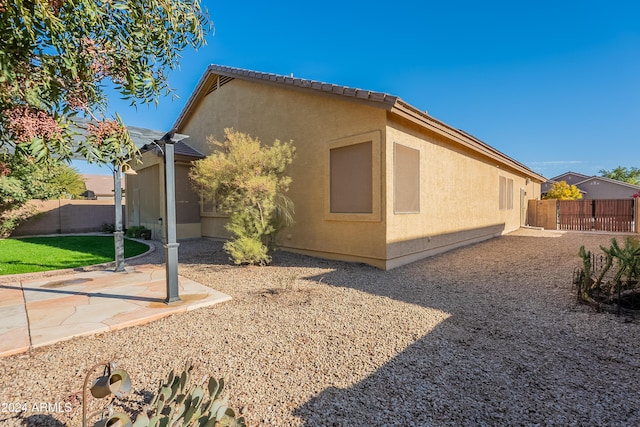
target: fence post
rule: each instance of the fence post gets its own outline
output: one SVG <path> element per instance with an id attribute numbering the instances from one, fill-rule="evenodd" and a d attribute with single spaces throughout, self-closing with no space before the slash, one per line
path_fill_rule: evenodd
<path id="1" fill-rule="evenodd" d="M 638 199 L 636 197 L 633 201 L 634 205 L 634 216 L 633 218 L 635 226 L 634 227 L 634 232 L 636 233 L 640 233 L 640 203 L 638 203 Z"/>

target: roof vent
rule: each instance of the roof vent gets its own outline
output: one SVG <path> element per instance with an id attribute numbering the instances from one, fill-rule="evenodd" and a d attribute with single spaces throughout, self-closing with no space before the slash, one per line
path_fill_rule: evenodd
<path id="1" fill-rule="evenodd" d="M 216 78 L 212 83 L 206 93 L 206 95 L 208 95 L 230 81 L 234 80 L 234 77 L 224 76 L 220 75 L 216 77 Z"/>

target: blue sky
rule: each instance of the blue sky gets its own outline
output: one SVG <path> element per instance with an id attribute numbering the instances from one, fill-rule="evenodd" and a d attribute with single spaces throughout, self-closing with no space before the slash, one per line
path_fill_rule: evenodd
<path id="1" fill-rule="evenodd" d="M 180 99 L 162 99 L 158 108 L 142 106 L 135 110 L 111 95 L 110 110 L 119 113 L 128 125 L 168 131 L 206 68 L 211 63 L 287 75 L 390 93 L 452 126 L 463 129 L 548 178 L 569 170 L 591 175 L 620 165 L 640 167 L 640 3 L 636 1 L 550 1 L 524 2 L 502 1 L 403 1 L 380 3 L 366 1 L 283 2 L 226 2 L 204 1 L 216 30 L 208 38 L 208 45 L 197 52 L 184 52 L 180 70 L 170 73 L 170 82 Z M 111 173 L 103 167 L 98 173 Z"/>

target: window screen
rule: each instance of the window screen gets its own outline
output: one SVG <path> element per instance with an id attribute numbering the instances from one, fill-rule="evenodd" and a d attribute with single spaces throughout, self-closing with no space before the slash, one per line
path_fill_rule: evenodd
<path id="1" fill-rule="evenodd" d="M 395 213 L 416 213 L 420 211 L 420 151 L 395 143 Z"/>
<path id="2" fill-rule="evenodd" d="M 513 179 L 507 179 L 506 177 L 500 176 L 499 179 L 499 210 L 509 210 L 513 209 Z"/>
<path id="3" fill-rule="evenodd" d="M 330 149 L 330 213 L 373 213 L 372 164 L 372 141 Z"/>
<path id="4" fill-rule="evenodd" d="M 505 210 L 506 208 L 506 177 L 500 176 L 499 179 L 499 209 L 501 210 Z"/>

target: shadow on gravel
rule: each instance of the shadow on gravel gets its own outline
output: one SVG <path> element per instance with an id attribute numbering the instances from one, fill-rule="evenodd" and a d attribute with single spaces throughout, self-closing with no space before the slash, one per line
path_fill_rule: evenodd
<path id="1" fill-rule="evenodd" d="M 61 422 L 50 415 L 38 414 L 30 415 L 23 418 L 21 424 L 26 427 L 67 427 L 67 424 Z"/>
<path id="2" fill-rule="evenodd" d="M 508 236 L 453 251 L 386 272 L 368 266 L 332 262 L 333 272 L 305 279 L 339 287 L 345 287 L 449 313 L 450 317 L 367 377 L 348 389 L 329 387 L 295 410 L 294 414 L 302 419 L 307 426 L 330 425 L 338 426 L 508 425 L 640 425 L 639 353 L 616 348 L 616 344 L 638 335 L 638 325 L 631 326 L 609 316 L 596 315 L 575 307 L 571 286 L 571 267 L 558 261 L 558 256 L 570 256 L 578 261 L 573 248 L 559 246 L 546 252 L 544 239 L 518 236 Z M 506 263 L 498 254 L 516 253 Z M 593 341 L 609 344 L 594 346 Z"/>
<path id="3" fill-rule="evenodd" d="M 543 238 L 510 235 L 452 251 L 389 271 L 382 271 L 366 265 L 316 259 L 284 252 L 275 252 L 273 266 L 329 269 L 329 273 L 302 278 L 319 284 L 353 289 L 394 300 L 448 313 L 449 317 L 368 376 L 349 388 L 328 388 L 293 410 L 306 426 L 537 425 L 640 425 L 640 354 L 630 341 L 640 338 L 639 324 L 627 324 L 612 316 L 596 314 L 583 307 L 576 307 L 571 282 L 573 268 L 578 265 L 577 248 L 563 242 L 563 237 Z M 187 241 L 180 248 L 180 263 L 217 271 L 238 268 L 231 264 L 219 241 L 191 244 Z M 585 243 L 596 247 L 609 237 L 585 237 Z"/>

